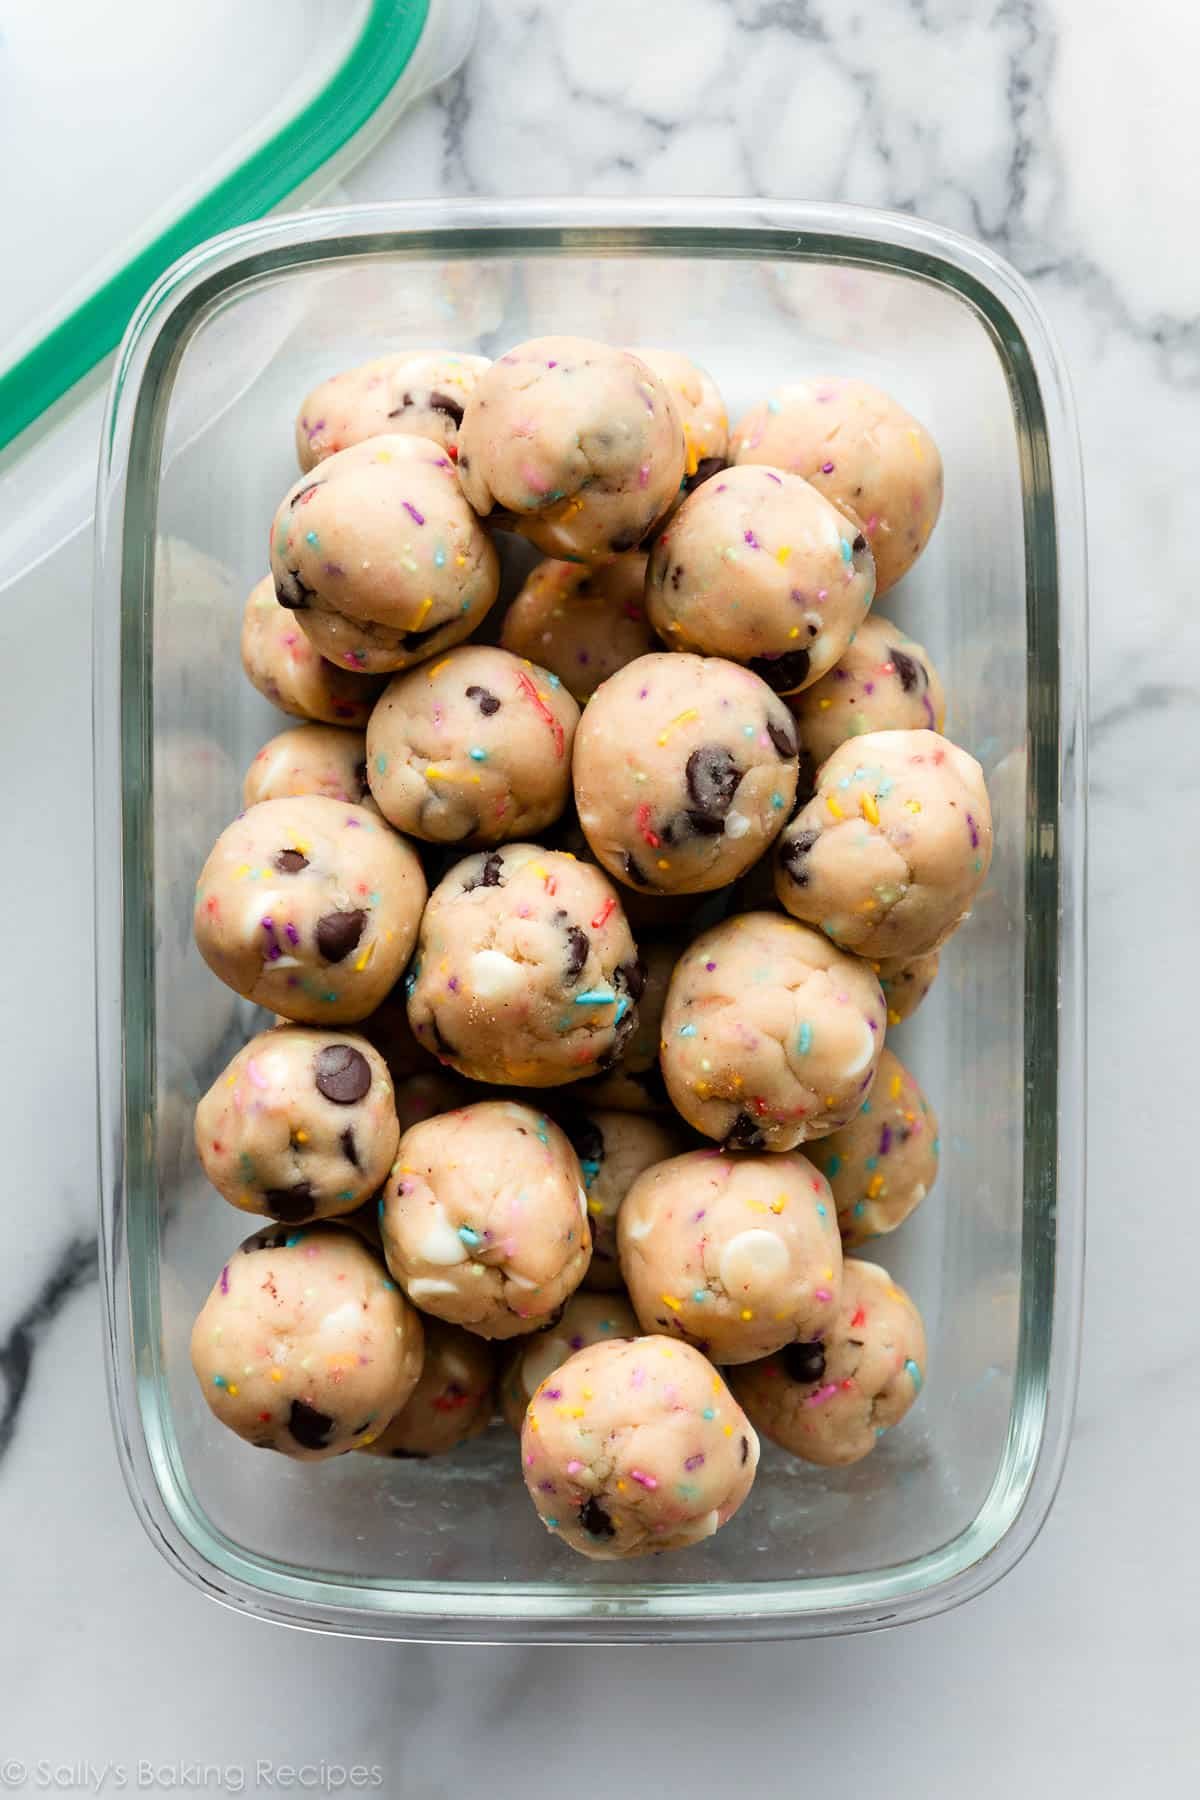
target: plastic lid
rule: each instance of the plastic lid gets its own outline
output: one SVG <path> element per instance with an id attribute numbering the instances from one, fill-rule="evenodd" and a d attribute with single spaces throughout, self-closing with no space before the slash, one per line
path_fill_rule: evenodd
<path id="1" fill-rule="evenodd" d="M 6 279 L 0 290 L 0 451 L 116 346 L 140 297 L 164 269 L 204 238 L 264 214 L 318 182 L 325 187 L 366 150 L 415 96 L 451 71 L 468 48 L 477 16 L 476 0 L 275 0 L 270 6 L 247 6 L 244 0 L 209 0 L 198 9 L 163 6 L 160 0 L 124 0 L 120 8 L 97 8 L 92 0 L 11 0 L 5 11 L 5 106 L 0 112 L 0 150 L 10 171 L 22 172 L 5 197 Z"/>

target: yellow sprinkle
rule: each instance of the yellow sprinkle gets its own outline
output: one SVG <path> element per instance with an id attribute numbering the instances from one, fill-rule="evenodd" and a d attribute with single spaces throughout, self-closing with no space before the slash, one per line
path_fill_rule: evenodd
<path id="1" fill-rule="evenodd" d="M 626 1491 L 626 1484 L 624 1480 L 618 1480 L 616 1484 L 616 1488 L 618 1492 L 622 1492 Z"/>
<path id="2" fill-rule="evenodd" d="M 461 553 L 456 556 L 455 562 L 458 567 L 466 566 L 467 558 Z"/>
<path id="3" fill-rule="evenodd" d="M 901 1091 L 902 1083 L 900 1075 L 897 1074 L 893 1076 L 890 1086 L 890 1094 L 893 1099 L 898 1098 Z"/>
<path id="4" fill-rule="evenodd" d="M 435 664 L 427 673 L 427 679 L 431 681 L 435 679 L 440 672 L 449 664 L 450 658 L 444 658 Z"/>
<path id="5" fill-rule="evenodd" d="M 889 1009 L 887 1016 L 889 1025 L 898 1025 L 901 1021 L 901 1015 L 893 1009 Z"/>
<path id="6" fill-rule="evenodd" d="M 411 631 L 418 630 L 434 604 L 432 596 L 426 595 L 422 601 L 413 620 L 409 624 L 406 629 Z"/>
<path id="7" fill-rule="evenodd" d="M 719 1394 L 721 1390 L 721 1383 L 719 1378 L 714 1377 L 712 1383 L 712 1390 L 714 1394 Z"/>
<path id="8" fill-rule="evenodd" d="M 251 866 L 247 863 L 238 866 L 235 872 L 235 878 L 240 879 L 244 878 L 250 874 Z"/>
<path id="9" fill-rule="evenodd" d="M 732 1424 L 728 1424 L 723 1427 L 724 1434 L 728 1437 L 732 1436 L 733 1430 Z"/>
<path id="10" fill-rule="evenodd" d="M 754 1316 L 752 1309 L 742 1309 L 740 1315 L 742 1322 L 750 1322 Z"/>
<path id="11" fill-rule="evenodd" d="M 833 1271 L 830 1266 L 823 1271 L 823 1280 L 831 1280 L 833 1277 Z"/>
<path id="12" fill-rule="evenodd" d="M 230 1086 L 234 1085 L 236 1080 L 236 1075 L 231 1074 L 226 1077 L 225 1085 Z"/>
<path id="13" fill-rule="evenodd" d="M 230 1397 L 237 1398 L 239 1391 L 237 1384 L 229 1383 L 226 1388 L 226 1391 Z"/>
<path id="14" fill-rule="evenodd" d="M 592 1400 L 594 1397 L 594 1392 L 591 1390 L 586 1388 L 580 1391 L 584 1400 Z"/>
<path id="15" fill-rule="evenodd" d="M 670 734 L 678 727 L 697 718 L 698 714 L 696 709 L 689 709 L 676 716 L 658 736 L 657 741 L 659 746 L 665 745 Z"/>
<path id="16" fill-rule="evenodd" d="M 747 1199 L 746 1204 L 748 1209 L 760 1213 L 764 1213 L 767 1209 L 765 1203 L 752 1199 Z"/>
<path id="17" fill-rule="evenodd" d="M 782 1213 L 786 1206 L 786 1198 L 781 1195 L 777 1200 L 771 1203 L 770 1210 L 772 1213 L 777 1215 Z"/>
<path id="18" fill-rule="evenodd" d="M 297 1130 L 295 1134 L 295 1140 L 297 1144 L 303 1144 L 309 1142 L 309 1134 L 302 1130 Z"/>
<path id="19" fill-rule="evenodd" d="M 666 870 L 670 868 L 670 863 L 668 859 L 660 858 L 657 861 L 657 867 L 662 870 Z"/>
<path id="20" fill-rule="evenodd" d="M 362 954 L 354 963 L 355 972 L 361 972 L 366 969 L 372 959 L 375 952 L 377 940 L 372 939 Z"/>
<path id="21" fill-rule="evenodd" d="M 799 627 L 792 627 L 788 634 L 790 639 L 795 639 L 799 634 Z"/>
<path id="22" fill-rule="evenodd" d="M 826 803 L 831 814 L 836 818 L 840 820 L 845 818 L 845 815 L 832 795 L 828 795 Z"/>
<path id="23" fill-rule="evenodd" d="M 776 553 L 776 560 L 782 565 L 786 565 L 791 555 L 791 546 L 782 544 Z"/>
<path id="24" fill-rule="evenodd" d="M 272 1381 L 277 1383 L 282 1381 L 282 1371 L 276 1368 L 271 1370 L 270 1374 L 270 1378 Z"/>
<path id="25" fill-rule="evenodd" d="M 819 710 L 827 710 L 832 704 L 832 700 L 829 698 L 820 698 L 819 703 Z"/>
<path id="26" fill-rule="evenodd" d="M 666 1294 L 660 1296 L 662 1302 L 668 1306 L 673 1312 L 678 1313 L 681 1309 L 681 1302 L 673 1296 Z"/>
<path id="27" fill-rule="evenodd" d="M 358 1440 L 358 1448 L 364 1448 L 375 1441 L 379 1434 L 378 1432 L 370 1432 Z"/>
<path id="28" fill-rule="evenodd" d="M 538 1419 L 536 1414 L 531 1408 L 527 1413 L 527 1421 L 531 1432 L 537 1432 L 539 1429 Z"/>
<path id="29" fill-rule="evenodd" d="M 867 1189 L 867 1198 L 872 1199 L 877 1197 L 883 1186 L 883 1175 L 876 1173 L 868 1184 Z"/>
<path id="30" fill-rule="evenodd" d="M 874 796 L 865 792 L 860 797 L 860 806 L 863 817 L 871 824 L 877 826 L 880 822 L 877 804 Z"/>
<path id="31" fill-rule="evenodd" d="M 604 1213 L 604 1205 L 598 1200 L 589 1198 L 587 1204 L 589 1213 L 594 1217 L 601 1217 Z"/>
<path id="32" fill-rule="evenodd" d="M 922 809 L 919 800 L 911 799 L 905 802 L 906 809 L 915 814 L 919 813 Z"/>
<path id="33" fill-rule="evenodd" d="M 371 460 L 376 463 L 390 463 L 393 459 L 391 453 L 384 450 L 376 452 Z"/>

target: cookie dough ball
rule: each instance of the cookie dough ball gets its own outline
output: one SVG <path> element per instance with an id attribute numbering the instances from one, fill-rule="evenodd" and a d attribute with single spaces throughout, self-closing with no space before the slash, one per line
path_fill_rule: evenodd
<path id="1" fill-rule="evenodd" d="M 634 886 L 676 893 L 708 892 L 733 880 L 761 856 L 790 814 L 797 778 L 797 732 L 787 709 L 755 675 L 717 658 L 658 654 L 638 659 L 608 680 L 587 705 L 575 740 L 574 785 L 579 820 L 595 856 L 612 875 Z"/>
<path id="2" fill-rule="evenodd" d="M 810 485 L 795 476 L 772 469 L 748 467 L 727 470 L 692 493 L 654 544 L 647 569 L 646 608 L 654 629 L 673 648 L 698 650 L 746 664 L 778 693 L 790 693 L 810 685 L 835 665 L 869 609 L 876 585 L 872 557 L 865 537 Z"/>
<path id="3" fill-rule="evenodd" d="M 391 682 L 372 714 L 367 733 L 368 778 L 378 806 L 394 825 L 421 839 L 441 843 L 494 844 L 537 833 L 560 817 L 570 797 L 571 753 L 580 710 L 557 676 L 500 648 L 472 644 Z"/>
<path id="4" fill-rule="evenodd" d="M 651 369 L 667 389 L 682 423 L 686 448 L 685 487 L 688 492 L 725 467 L 728 448 L 729 426 L 724 404 L 713 378 L 702 368 L 680 352 L 667 349 L 635 347 L 632 353 Z"/>
<path id="5" fill-rule="evenodd" d="M 621 1204 L 635 1178 L 653 1165 L 678 1154 L 685 1147 L 682 1134 L 654 1118 L 613 1110 L 576 1109 L 572 1107 L 563 1110 L 558 1119 L 577 1153 L 583 1175 L 593 1242 L 593 1255 L 582 1286 L 597 1291 L 615 1290 L 622 1285 L 617 1249 L 617 1219 Z"/>
<path id="6" fill-rule="evenodd" d="M 925 1198 L 936 1177 L 939 1157 L 938 1122 L 918 1083 L 897 1057 L 885 1046 L 872 1087 L 854 1117 L 845 1127 L 812 1145 L 811 1156 L 831 1184 L 844 1246 L 850 1250 L 899 1226 Z"/>
<path id="7" fill-rule="evenodd" d="M 500 639 L 506 650 L 532 659 L 554 673 L 581 705 L 614 672 L 655 648 L 655 638 L 646 616 L 643 601 L 646 556 L 632 552 L 597 567 L 547 558 L 533 568 L 505 615 Z"/>
<path id="8" fill-rule="evenodd" d="M 526 1486 L 545 1527 L 572 1547 L 590 1558 L 612 1560 L 684 1548 L 712 1536 L 741 1506 L 752 1486 L 760 1455 L 757 1435 L 713 1365 L 688 1345 L 657 1336 L 583 1348 L 536 1389 L 521 1432 L 522 1462 Z"/>
<path id="9" fill-rule="evenodd" d="M 787 1451 L 807 1461 L 826 1466 L 849 1465 L 866 1457 L 886 1430 L 901 1422 L 921 1391 L 926 1371 L 926 1343 L 922 1319 L 912 1299 L 876 1264 L 848 1257 L 843 1266 L 842 1298 L 835 1327 L 824 1340 L 792 1343 L 765 1360 L 738 1368 L 731 1375 L 731 1388 L 757 1429 Z"/>
<path id="10" fill-rule="evenodd" d="M 480 379 L 465 411 L 459 434 L 459 470 L 465 495 L 479 515 L 504 508 L 510 524 L 550 556 L 596 562 L 635 549 L 674 499 L 684 477 L 686 456 L 682 424 L 662 382 L 632 353 L 579 337 L 547 337 L 526 342 L 499 359 Z"/>
<path id="11" fill-rule="evenodd" d="M 389 1278 L 381 1261 L 354 1232 L 333 1224 L 298 1229 L 273 1227 L 248 1238 L 226 1264 L 197 1319 L 191 1337 L 191 1362 L 207 1403 L 220 1422 L 257 1447 L 276 1450 L 300 1460 L 321 1460 L 356 1448 L 381 1430 L 413 1393 L 422 1367 L 423 1335 L 420 1318 Z"/>
<path id="12" fill-rule="evenodd" d="M 487 1101 L 419 1123 L 403 1135 L 383 1197 L 382 1231 L 388 1266 L 411 1300 L 423 1310 L 491 1339 L 508 1338 L 539 1329 L 580 1283 L 591 1254 L 585 1194 L 575 1153 L 559 1128 L 534 1109 L 508 1101 Z"/>
<path id="13" fill-rule="evenodd" d="M 290 611 L 319 653 L 343 667 L 368 674 L 401 670 L 444 652 L 478 627 L 498 594 L 499 570 L 495 549 L 460 492 L 453 464 L 440 445 L 419 436 L 376 437 L 333 456 L 295 483 L 280 504 L 271 531 L 271 566 L 278 602 Z"/>
<path id="14" fill-rule="evenodd" d="M 776 892 L 784 908 L 796 918 L 818 926 L 835 943 L 868 958 L 912 959 L 937 949 L 965 918 L 990 866 L 993 838 L 990 806 L 981 767 L 968 753 L 931 731 L 872 732 L 843 744 L 820 768 L 815 797 L 792 820 L 780 841 L 776 864 Z"/>
<path id="15" fill-rule="evenodd" d="M 798 723 L 802 742 L 819 766 L 845 741 L 872 731 L 922 729 L 941 732 L 944 724 L 945 698 L 941 680 L 925 649 L 888 620 L 875 613 L 865 618 L 834 668 L 814 684 L 790 699 L 789 704 Z"/>
<path id="16" fill-rule="evenodd" d="M 521 1432 L 527 1407 L 536 1389 L 573 1354 L 593 1344 L 639 1337 L 639 1323 L 625 1296 L 616 1294 L 576 1293 L 566 1304 L 558 1321 L 546 1330 L 519 1342 L 501 1373 L 500 1404 L 505 1420 L 516 1433 Z"/>
<path id="17" fill-rule="evenodd" d="M 882 995 L 869 965 L 836 949 L 818 932 L 798 928 L 785 916 L 762 912 L 727 919 L 699 937 L 683 954 L 672 978 L 664 1016 L 660 1061 L 669 1094 L 676 1108 L 696 1129 L 734 1149 L 786 1151 L 832 1132 L 850 1121 L 874 1079 L 886 1028 Z"/>
<path id="18" fill-rule="evenodd" d="M 281 732 L 262 747 L 248 769 L 243 782 L 243 802 L 247 808 L 263 800 L 314 794 L 376 810 L 366 778 L 366 740 L 363 732 L 316 724 L 306 724 Z"/>
<path id="19" fill-rule="evenodd" d="M 781 387 L 739 421 L 731 437 L 730 454 L 734 464 L 768 464 L 806 478 L 866 535 L 874 554 L 878 595 L 890 590 L 920 555 L 941 511 L 944 475 L 939 451 L 926 429 L 884 392 L 858 380 L 823 378 Z"/>
<path id="20" fill-rule="evenodd" d="M 484 1431 L 493 1416 L 495 1399 L 495 1355 L 489 1344 L 465 1330 L 433 1318 L 424 1319 L 424 1360 L 420 1379 L 405 1404 L 379 1435 L 358 1447 L 369 1454 L 400 1459 L 419 1459 L 445 1454 Z"/>
<path id="21" fill-rule="evenodd" d="M 377 435 L 414 435 L 438 443 L 453 459 L 457 454 L 457 433 L 463 410 L 479 376 L 490 366 L 487 358 L 441 350 L 417 350 L 381 357 L 327 379 L 311 391 L 300 408 L 295 429 L 297 459 L 305 473 L 329 456 Z"/>
<path id="22" fill-rule="evenodd" d="M 935 951 L 909 961 L 904 959 L 885 959 L 872 963 L 881 985 L 887 1009 L 888 1027 L 899 1024 L 914 1014 L 928 993 L 937 974 L 940 960 L 939 953 Z"/>
<path id="23" fill-rule="evenodd" d="M 402 973 L 414 943 L 427 888 L 419 861 L 409 845 L 371 811 L 318 796 L 265 800 L 238 817 L 220 836 L 200 874 L 195 897 L 194 926 L 197 947 L 213 972 L 236 992 L 287 1019 L 320 1024 L 354 1022 L 368 1016 Z"/>
<path id="24" fill-rule="evenodd" d="M 195 1119 L 196 1148 L 206 1175 L 227 1201 L 240 1209 L 289 1222 L 302 1222 L 349 1213 L 382 1184 L 392 1164 L 399 1136 L 392 1084 L 382 1058 L 364 1038 L 287 1024 L 258 1035 L 240 1050 L 198 1104 Z"/>
<path id="25" fill-rule="evenodd" d="M 418 1040 L 467 1077 L 486 1082 L 539 1087 L 559 1085 L 612 1066 L 635 1028 L 643 978 L 634 943 L 613 887 L 599 870 L 566 855 L 519 843 L 459 862 L 432 893 L 422 920 L 417 956 L 410 977 L 409 1016 Z"/>
<path id="26" fill-rule="evenodd" d="M 372 708 L 384 684 L 382 679 L 336 666 L 321 656 L 297 623 L 293 613 L 278 602 L 272 577 L 268 575 L 252 590 L 246 604 L 241 637 L 242 668 L 253 686 L 276 707 L 290 715 L 345 727 L 364 728 Z"/>
<path id="27" fill-rule="evenodd" d="M 842 1253 L 833 1199 L 826 1178 L 802 1155 L 729 1156 L 710 1150 L 688 1152 L 646 1170 L 632 1184 L 618 1218 L 617 1232 L 621 1272 L 643 1329 L 681 1336 L 720 1365 L 754 1361 L 790 1341 L 822 1336 L 834 1322 L 840 1293 Z"/>

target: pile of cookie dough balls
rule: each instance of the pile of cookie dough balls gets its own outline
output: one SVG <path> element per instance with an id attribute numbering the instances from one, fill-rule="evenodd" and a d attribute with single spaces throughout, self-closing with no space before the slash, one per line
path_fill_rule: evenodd
<path id="1" fill-rule="evenodd" d="M 228 1205 L 265 1221 L 221 1266 L 191 1336 L 194 1371 L 216 1420 L 250 1444 L 313 1462 L 358 1449 L 386 1461 L 447 1457 L 494 1424 L 547 1532 L 586 1557 L 614 1560 L 687 1548 L 725 1527 L 752 1490 L 763 1437 L 810 1465 L 855 1463 L 907 1414 L 926 1380 L 926 1340 L 918 1307 L 862 1249 L 902 1226 L 935 1185 L 939 1145 L 934 1107 L 887 1037 L 922 1001 L 989 871 L 993 825 L 980 765 L 944 735 L 946 696 L 930 651 L 871 607 L 921 555 L 942 506 L 942 466 L 934 440 L 895 400 L 857 380 L 813 377 L 776 388 L 731 427 L 716 382 L 683 353 L 556 336 L 520 344 L 494 361 L 462 350 L 402 350 L 324 380 L 301 402 L 294 429 L 300 472 L 269 523 L 268 570 L 248 570 L 241 653 L 247 679 L 288 718 L 257 752 L 195 886 L 195 943 L 216 978 L 275 1017 L 217 1073 L 195 1112 L 202 1171 Z M 542 559 L 503 595 L 496 532 L 524 536 Z"/>

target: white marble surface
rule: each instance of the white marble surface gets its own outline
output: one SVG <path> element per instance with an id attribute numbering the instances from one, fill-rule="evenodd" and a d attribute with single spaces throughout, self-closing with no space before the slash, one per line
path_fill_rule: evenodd
<path id="1" fill-rule="evenodd" d="M 853 200 L 911 209 L 983 237 L 1028 272 L 1063 342 L 1076 386 L 1088 482 L 1092 599 L 1090 1248 L 1082 1384 L 1074 1445 L 1058 1503 L 1036 1546 L 1009 1579 L 961 1612 L 895 1633 L 809 1646 L 592 1652 L 440 1650 L 345 1643 L 263 1627 L 215 1608 L 169 1573 L 133 1521 L 109 1443 L 90 1252 L 93 1195 L 88 914 L 87 657 L 78 592 L 59 595 L 33 635 L 66 645 L 48 692 L 23 619 L 1 617 L 6 832 L 16 831 L 19 896 L 4 899 L 8 1207 L 23 1248 L 0 1272 L 0 1525 L 5 1551 L 0 1757 L 24 1760 L 33 1792 L 38 1763 L 125 1763 L 132 1788 L 138 1759 L 240 1766 L 252 1790 L 255 1759 L 379 1764 L 390 1794 L 458 1797 L 476 1780 L 505 1797 L 553 1775 L 575 1795 L 870 1790 L 901 1800 L 943 1793 L 1103 1795 L 1193 1780 L 1200 1743 L 1194 1483 L 1200 1482 L 1200 1323 L 1179 1275 L 1200 1253 L 1200 1216 L 1191 1198 L 1190 964 L 1197 880 L 1195 730 L 1200 623 L 1189 559 L 1200 407 L 1200 254 L 1194 242 L 1194 72 L 1200 52 L 1200 11 L 1171 0 L 685 0 L 485 0 L 483 37 L 467 69 L 405 121 L 348 184 L 357 198 L 456 193 L 749 193 Z M 53 913 L 55 944 L 28 917 L 30 885 Z"/>

